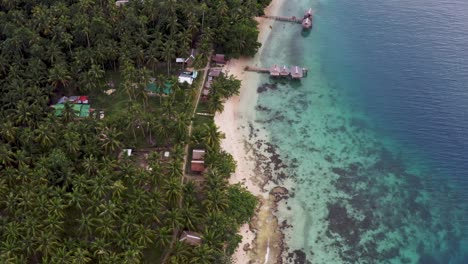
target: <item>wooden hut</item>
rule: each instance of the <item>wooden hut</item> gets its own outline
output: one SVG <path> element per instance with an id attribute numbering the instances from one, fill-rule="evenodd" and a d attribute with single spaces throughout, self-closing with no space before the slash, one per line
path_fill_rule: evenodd
<path id="1" fill-rule="evenodd" d="M 297 79 L 299 79 L 303 77 L 303 69 L 301 67 L 297 66 L 293 66 L 291 67 L 291 71 L 290 73 L 292 78 Z"/>
<path id="2" fill-rule="evenodd" d="M 198 173 L 202 173 L 205 169 L 204 161 L 202 160 L 192 160 L 191 163 L 191 171 L 194 172 Z"/>
<path id="3" fill-rule="evenodd" d="M 179 239 L 179 241 L 195 246 L 201 244 L 202 241 L 201 234 L 195 232 L 189 231 L 183 231 Z"/>
<path id="4" fill-rule="evenodd" d="M 124 5 L 128 3 L 130 1 L 126 0 L 118 0 L 120 1 L 116 1 L 115 4 L 117 7 L 123 6 Z"/>
<path id="5" fill-rule="evenodd" d="M 208 75 L 212 77 L 219 77 L 221 73 L 221 70 L 219 69 L 210 69 L 209 73 Z"/>
<path id="6" fill-rule="evenodd" d="M 279 76 L 280 74 L 280 70 L 278 66 L 279 65 L 273 65 L 270 69 L 270 76 Z"/>
<path id="7" fill-rule="evenodd" d="M 281 77 L 282 76 L 289 76 L 290 72 L 289 68 L 285 66 L 282 66 L 279 73 Z"/>
<path id="8" fill-rule="evenodd" d="M 202 160 L 204 159 L 205 151 L 206 150 L 198 149 L 194 149 L 192 153 L 192 159 L 195 160 Z"/>
<path id="9" fill-rule="evenodd" d="M 221 64 L 224 65 L 226 63 L 225 59 L 225 55 L 223 54 L 216 54 L 212 57 L 212 61 L 217 64 Z"/>

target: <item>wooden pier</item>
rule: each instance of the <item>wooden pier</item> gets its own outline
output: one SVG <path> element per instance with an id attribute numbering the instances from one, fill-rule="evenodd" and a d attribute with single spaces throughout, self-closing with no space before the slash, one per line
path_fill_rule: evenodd
<path id="1" fill-rule="evenodd" d="M 273 65 L 272 67 L 268 68 L 246 66 L 245 70 L 248 71 L 263 73 L 268 73 L 272 77 L 289 77 L 295 79 L 299 79 L 307 76 L 308 69 L 303 67 L 295 66 L 290 67 L 284 66 Z"/>
<path id="2" fill-rule="evenodd" d="M 302 18 L 298 18 L 294 16 L 291 17 L 275 16 L 264 15 L 263 18 L 271 19 L 281 21 L 296 23 L 301 24 L 302 22 Z"/>
<path id="3" fill-rule="evenodd" d="M 306 11 L 304 16 L 302 17 L 290 16 L 292 17 L 277 16 L 263 15 L 262 17 L 264 18 L 271 19 L 279 21 L 290 22 L 300 24 L 302 24 L 303 29 L 307 30 L 311 28 L 312 26 L 312 21 L 313 17 L 312 14 L 312 10 L 311 8 Z"/>

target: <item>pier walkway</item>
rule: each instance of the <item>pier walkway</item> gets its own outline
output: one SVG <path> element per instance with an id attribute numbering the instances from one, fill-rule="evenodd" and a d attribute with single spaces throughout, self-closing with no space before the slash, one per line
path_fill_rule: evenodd
<path id="1" fill-rule="evenodd" d="M 268 68 L 246 66 L 245 71 L 249 71 L 263 73 L 268 73 L 273 77 L 290 77 L 294 79 L 299 79 L 307 76 L 308 70 L 309 69 L 297 66 L 293 66 L 291 67 L 274 65 L 272 67 Z"/>
<path id="2" fill-rule="evenodd" d="M 301 24 L 302 22 L 302 18 L 298 18 L 294 16 L 291 17 L 275 16 L 264 15 L 263 18 L 271 19 L 281 21 L 296 23 Z"/>

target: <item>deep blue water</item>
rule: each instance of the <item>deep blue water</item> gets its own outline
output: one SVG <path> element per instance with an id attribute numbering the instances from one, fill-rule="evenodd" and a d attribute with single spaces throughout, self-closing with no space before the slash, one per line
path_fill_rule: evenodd
<path id="1" fill-rule="evenodd" d="M 347 83 L 341 85 L 356 102 L 375 122 L 380 132 L 398 140 L 410 149 L 416 149 L 426 155 L 434 169 L 441 171 L 436 175 L 443 175 L 444 180 L 457 184 L 466 200 L 460 202 L 468 202 L 468 157 L 468 30 L 468 1 L 458 0 L 421 0 L 403 1 L 399 0 L 381 1 L 353 0 L 355 1 L 326 1 L 326 14 L 320 14 L 320 18 L 329 15 L 335 18 L 324 18 L 324 26 L 331 30 L 324 35 L 337 41 L 327 48 L 325 57 L 330 63 L 329 67 L 334 69 L 328 74 L 337 74 L 345 77 L 340 80 Z M 354 55 L 340 56 L 347 52 Z M 318 13 L 322 10 L 318 4 Z M 350 82 L 348 76 L 355 80 Z"/>
<path id="2" fill-rule="evenodd" d="M 372 121 L 373 129 L 384 138 L 390 138 L 400 145 L 408 158 L 417 157 L 419 163 L 423 164 L 433 184 L 453 186 L 451 198 L 435 197 L 432 203 L 443 211 L 451 208 L 466 207 L 468 201 L 468 0 L 406 0 L 381 0 L 377 1 L 361 0 L 346 1 L 340 0 L 316 1 L 315 12 L 316 12 L 315 29 L 319 32 L 311 34 L 322 47 L 321 56 L 324 72 L 346 96 L 350 107 L 364 112 Z M 462 244 L 451 250 L 457 255 L 429 255 L 421 258 L 420 263 L 468 263 L 468 249 Z M 468 212 L 464 211 L 465 218 L 456 220 L 468 227 Z"/>
<path id="3" fill-rule="evenodd" d="M 310 75 L 299 83 L 280 82 L 265 78 L 265 82 L 276 82 L 280 88 L 260 94 L 257 104 L 257 126 L 266 128 L 271 136 L 271 140 L 292 166 L 285 172 L 294 183 L 294 194 L 278 215 L 293 224 L 286 240 L 288 248 L 300 250 L 314 263 L 468 263 L 468 0 L 287 0 L 281 15 L 296 15 L 312 5 L 314 13 L 314 28 L 310 34 L 303 34 L 295 25 L 274 24 L 269 44 L 262 54 L 262 64 L 269 65 L 279 63 L 303 65 L 310 68 Z"/>

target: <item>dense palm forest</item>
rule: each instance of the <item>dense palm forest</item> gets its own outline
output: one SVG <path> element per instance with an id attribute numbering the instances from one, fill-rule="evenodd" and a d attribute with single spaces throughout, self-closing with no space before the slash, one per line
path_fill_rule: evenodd
<path id="1" fill-rule="evenodd" d="M 203 69 L 212 50 L 225 53 L 228 57 L 251 56 L 258 50 L 256 23 L 252 18 L 261 13 L 268 0 L 175 0 L 131 1 L 119 8 L 114 1 L 98 0 L 1 0 L 0 6 L 0 175 L 0 263 L 226 263 L 239 242 L 238 227 L 250 219 L 256 205 L 256 198 L 239 186 L 228 185 L 227 179 L 236 167 L 232 157 L 220 149 L 221 134 L 211 120 L 195 127 L 192 137 L 188 130 L 196 96 L 197 85 L 178 84 L 171 75 L 176 71 L 175 58 L 189 56 L 191 47 L 197 50 L 195 65 Z M 117 93 L 126 98 L 119 109 L 102 119 L 89 117 L 78 120 L 71 105 L 67 103 L 61 115 L 57 117 L 50 105 L 60 96 L 76 93 L 102 96 L 110 72 L 118 76 Z M 184 149 L 187 144 L 208 150 L 206 159 L 207 171 L 202 175 L 204 182 L 200 186 L 184 179 Z M 222 101 L 238 91 L 239 82 L 226 75 L 218 80 L 209 107 L 211 112 L 222 110 Z M 172 154 L 165 159 L 156 150 L 147 155 L 147 167 L 141 167 L 134 158 L 121 155 L 123 148 L 144 146 L 168 150 Z M 172 82 L 174 93 L 149 99 L 143 88 L 150 77 L 156 75 L 158 83 Z M 196 231 L 202 235 L 202 244 L 195 246 L 180 242 L 178 238 L 182 230 Z M 101 101 L 113 106 L 115 96 Z"/>

